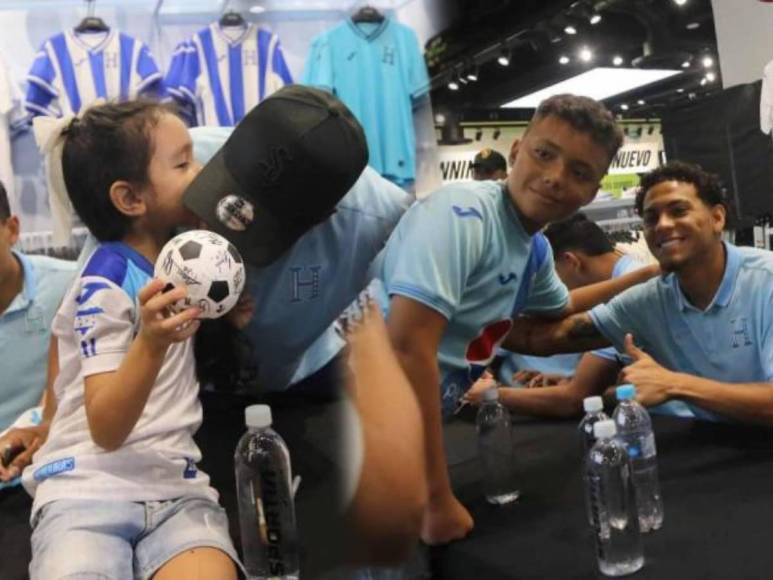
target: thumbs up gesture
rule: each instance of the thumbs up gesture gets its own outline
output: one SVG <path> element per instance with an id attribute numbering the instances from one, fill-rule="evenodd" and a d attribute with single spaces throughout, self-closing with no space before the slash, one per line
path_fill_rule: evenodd
<path id="1" fill-rule="evenodd" d="M 627 334 L 625 338 L 625 352 L 634 362 L 626 367 L 620 373 L 621 382 L 635 384 L 637 391 L 637 401 L 644 406 L 658 405 L 671 399 L 670 393 L 679 378 L 678 374 L 666 369 L 660 365 L 648 354 L 636 346 L 632 334 Z"/>

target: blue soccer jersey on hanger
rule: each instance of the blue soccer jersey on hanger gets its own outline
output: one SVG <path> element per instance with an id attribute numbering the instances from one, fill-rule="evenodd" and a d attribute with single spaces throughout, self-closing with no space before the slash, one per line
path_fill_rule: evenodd
<path id="1" fill-rule="evenodd" d="M 192 39 L 180 43 L 175 50 L 166 77 L 167 90 L 182 105 L 184 110 L 193 111 L 196 125 L 235 126 L 251 108 L 280 88 L 294 81 L 286 64 L 278 37 L 268 30 L 251 25 L 236 34 L 230 34 L 232 29 L 224 29 L 217 23 L 213 23 L 195 34 Z"/>
<path id="2" fill-rule="evenodd" d="M 334 93 L 349 107 L 364 127 L 369 149 L 369 164 L 385 177 L 401 185 L 410 184 L 415 178 L 416 148 L 412 112 L 415 101 L 428 92 L 429 84 L 426 66 L 414 31 L 388 18 L 378 23 L 356 23 L 349 19 L 313 39 L 302 80 L 304 84 L 322 87 Z"/>
<path id="3" fill-rule="evenodd" d="M 143 95 L 160 95 L 164 92 L 162 76 L 153 57 L 145 44 L 121 32 L 112 29 L 105 32 L 79 34 L 72 30 L 60 33 L 45 41 L 38 52 L 27 77 L 28 85 L 25 101 L 25 109 L 33 115 L 60 116 L 77 113 L 99 98 L 124 101 Z"/>

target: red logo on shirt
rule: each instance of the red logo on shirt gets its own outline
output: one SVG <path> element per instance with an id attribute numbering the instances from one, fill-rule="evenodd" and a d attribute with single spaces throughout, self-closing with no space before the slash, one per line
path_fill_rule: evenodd
<path id="1" fill-rule="evenodd" d="M 482 330 L 479 336 L 468 345 L 465 357 L 470 363 L 487 364 L 492 360 L 497 348 L 507 335 L 513 324 L 512 319 L 507 319 L 491 323 Z"/>

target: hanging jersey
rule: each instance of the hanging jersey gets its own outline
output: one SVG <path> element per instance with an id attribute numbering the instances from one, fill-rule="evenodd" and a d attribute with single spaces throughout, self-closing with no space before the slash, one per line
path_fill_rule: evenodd
<path id="1" fill-rule="evenodd" d="M 163 91 L 162 76 L 147 46 L 141 42 L 119 31 L 111 30 L 106 33 L 77 34 L 72 29 L 56 35 L 45 41 L 38 52 L 28 75 L 28 87 L 25 102 L 26 109 L 33 115 L 60 116 L 77 113 L 99 98 L 123 101 L 133 99 L 141 95 L 161 95 Z"/>
<path id="2" fill-rule="evenodd" d="M 235 126 L 250 109 L 277 90 L 293 81 L 283 55 L 278 37 L 268 30 L 250 25 L 237 37 L 231 37 L 215 22 L 195 34 L 192 39 L 183 42 L 175 49 L 166 78 L 166 84 L 171 95 L 186 108 L 195 111 L 197 125 Z"/>
<path id="3" fill-rule="evenodd" d="M 386 17 L 381 23 L 355 23 L 350 19 L 314 38 L 301 82 L 330 90 L 348 106 L 364 127 L 369 149 L 369 164 L 387 178 L 401 185 L 412 182 L 415 178 L 416 149 L 412 110 L 414 102 L 428 91 L 429 83 L 426 68 L 415 33 L 409 28 Z"/>
<path id="4" fill-rule="evenodd" d="M 0 57 L 0 181 L 6 190 L 12 213 L 18 213 L 18 208 L 16 202 L 14 183 L 14 175 L 11 163 L 11 150 L 10 135 L 26 123 L 26 116 L 22 115 L 20 106 L 21 98 L 19 89 L 10 78 L 4 60 Z"/>

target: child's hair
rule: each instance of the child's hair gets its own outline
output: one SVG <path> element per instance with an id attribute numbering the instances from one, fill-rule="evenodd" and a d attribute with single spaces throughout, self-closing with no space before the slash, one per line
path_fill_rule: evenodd
<path id="1" fill-rule="evenodd" d="M 551 116 L 555 116 L 571 125 L 575 130 L 589 134 L 592 140 L 606 150 L 611 161 L 617 153 L 623 142 L 623 133 L 617 124 L 611 112 L 602 104 L 591 98 L 567 94 L 560 94 L 548 98 L 542 101 L 533 116 L 531 122 Z"/>
<path id="2" fill-rule="evenodd" d="M 0 221 L 7 220 L 11 215 L 9 202 L 6 190 L 2 182 L 0 180 Z"/>
<path id="3" fill-rule="evenodd" d="M 90 108 L 81 118 L 75 119 L 63 133 L 65 140 L 62 155 L 62 167 L 64 180 L 69 197 L 76 212 L 94 236 L 101 241 L 113 241 L 122 239 L 128 231 L 131 219 L 117 210 L 108 194 L 113 183 L 123 180 L 141 188 L 148 183 L 148 169 L 154 146 L 151 137 L 151 129 L 155 127 L 164 114 L 177 114 L 173 107 L 153 101 L 140 99 L 121 103 L 110 103 Z"/>
<path id="4" fill-rule="evenodd" d="M 578 213 L 563 221 L 550 224 L 544 232 L 551 245 L 554 255 L 569 251 L 581 251 L 589 256 L 597 256 L 615 251 L 613 245 L 602 229 L 594 222 L 590 220 L 582 213 Z"/>

